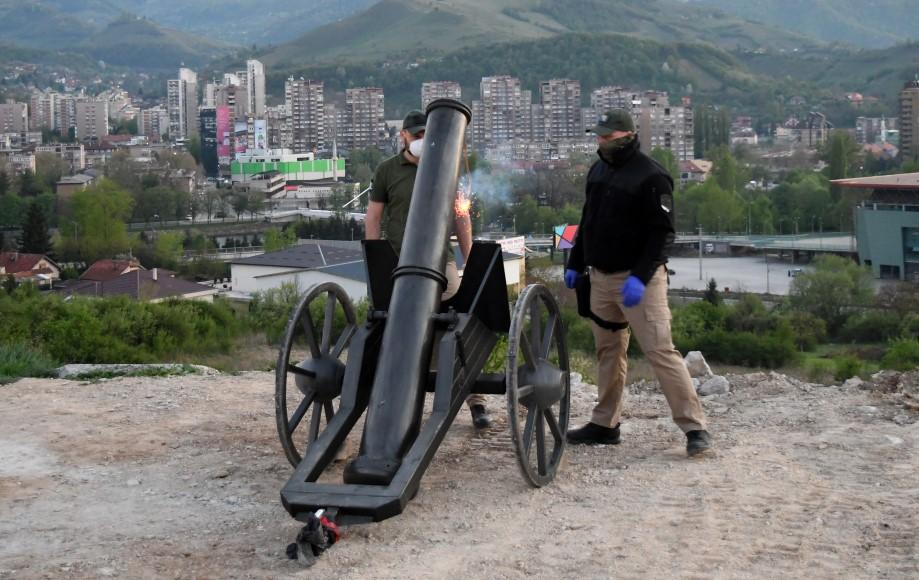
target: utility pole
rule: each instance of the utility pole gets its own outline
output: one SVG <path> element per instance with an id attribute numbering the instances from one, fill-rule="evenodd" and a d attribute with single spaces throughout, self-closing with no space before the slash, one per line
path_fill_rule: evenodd
<path id="1" fill-rule="evenodd" d="M 770 282 L 769 271 L 768 254 L 768 250 L 765 250 L 764 253 L 766 269 L 766 294 L 770 294 Z"/>
<path id="2" fill-rule="evenodd" d="M 703 229 L 701 225 L 698 227 L 699 235 L 699 281 L 703 280 L 703 271 L 702 267 L 703 253 Z"/>

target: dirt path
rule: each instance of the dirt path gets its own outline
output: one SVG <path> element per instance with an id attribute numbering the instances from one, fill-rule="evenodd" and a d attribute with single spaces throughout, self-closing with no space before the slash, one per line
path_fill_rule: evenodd
<path id="1" fill-rule="evenodd" d="M 263 372 L 234 376 L 118 379 L 96 383 L 28 379 L 0 389 L 0 578 L 173 577 L 230 578 L 318 577 L 325 578 L 865 578 L 914 578 L 919 576 L 919 418 L 876 392 L 853 387 L 818 387 L 771 375 L 731 376 L 734 393 L 705 399 L 718 451 L 704 460 L 685 459 L 682 438 L 669 419 L 663 398 L 649 385 L 633 386 L 620 447 L 570 448 L 560 476 L 551 486 L 533 491 L 520 476 L 502 418 L 498 429 L 476 437 L 464 411 L 422 481 L 422 490 L 403 515 L 379 524 L 354 527 L 314 568 L 306 570 L 283 557 L 299 526 L 280 508 L 279 491 L 291 471 L 275 438 L 272 400 L 273 376 Z M 594 393 L 578 388 L 573 401 L 573 424 L 586 418 Z"/>

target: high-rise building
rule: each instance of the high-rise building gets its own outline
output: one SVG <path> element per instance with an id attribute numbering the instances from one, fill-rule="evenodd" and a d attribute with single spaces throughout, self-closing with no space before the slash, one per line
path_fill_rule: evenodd
<path id="1" fill-rule="evenodd" d="M 266 77 L 264 64 L 257 60 L 247 60 L 247 67 L 246 83 L 247 105 L 247 113 L 257 118 L 264 118 L 266 103 Z"/>
<path id="2" fill-rule="evenodd" d="M 75 104 L 76 114 L 76 129 L 75 136 L 78 141 L 99 140 L 103 137 L 109 134 L 109 127 L 108 123 L 109 115 L 109 103 L 106 101 L 80 101 Z"/>
<path id="3" fill-rule="evenodd" d="M 618 86 L 605 86 L 596 89 L 591 92 L 591 108 L 593 112 L 592 119 L 585 119 L 585 127 L 594 123 L 596 119 L 606 111 L 612 109 L 619 108 L 631 110 L 631 98 L 630 93 L 623 88 Z"/>
<path id="4" fill-rule="evenodd" d="M 0 133 L 26 133 L 29 129 L 28 105 L 24 103 L 18 103 L 10 99 L 5 103 L 0 105 Z"/>
<path id="5" fill-rule="evenodd" d="M 545 139 L 551 142 L 583 136 L 583 122 L 581 118 L 581 87 L 579 81 L 567 79 L 557 79 L 540 82 L 540 100 L 543 107 L 543 121 L 545 128 Z"/>
<path id="6" fill-rule="evenodd" d="M 919 79 L 906 83 L 900 94 L 900 121 L 899 125 L 900 153 L 902 160 L 919 160 Z"/>
<path id="7" fill-rule="evenodd" d="M 71 131 L 76 132 L 77 124 L 77 108 L 76 106 L 78 102 L 85 99 L 85 97 L 78 98 L 72 95 L 58 95 L 56 99 L 55 129 L 59 131 L 62 136 L 70 135 Z"/>
<path id="8" fill-rule="evenodd" d="M 346 90 L 345 109 L 345 141 L 348 149 L 354 149 L 377 146 L 382 143 L 386 136 L 386 129 L 384 113 L 384 93 L 382 88 L 372 87 L 361 87 Z"/>
<path id="9" fill-rule="evenodd" d="M 291 147 L 295 153 L 304 153 L 324 148 L 325 103 L 323 82 L 290 77 L 285 84 L 285 96 L 287 111 L 290 116 L 290 137 Z"/>
<path id="10" fill-rule="evenodd" d="M 292 149 L 292 142 L 290 116 L 289 107 L 285 104 L 272 107 L 266 107 L 267 139 L 269 149 Z"/>
<path id="11" fill-rule="evenodd" d="M 138 135 L 146 136 L 150 142 L 159 142 L 168 131 L 169 127 L 169 116 L 167 108 L 163 105 L 159 105 L 154 107 L 140 111 L 138 118 Z"/>
<path id="12" fill-rule="evenodd" d="M 480 86 L 480 94 L 482 106 L 482 114 L 480 118 L 482 125 L 482 134 L 484 142 L 475 144 L 479 147 L 509 141 L 520 135 L 522 131 L 518 121 L 522 113 L 522 103 L 521 85 L 518 78 L 507 76 L 494 76 L 492 77 L 483 77 Z M 529 101 L 525 106 L 530 107 Z"/>
<path id="13" fill-rule="evenodd" d="M 857 117 L 855 127 L 855 136 L 857 144 L 861 145 L 879 143 L 884 142 L 886 136 L 884 132 L 897 130 L 898 126 L 897 123 L 898 119 L 894 117 Z"/>
<path id="14" fill-rule="evenodd" d="M 219 168 L 217 146 L 217 113 L 216 108 L 202 107 L 199 112 L 200 124 L 201 152 L 201 163 L 208 177 L 213 177 L 217 176 Z"/>
<path id="15" fill-rule="evenodd" d="M 169 133 L 173 139 L 185 139 L 197 135 L 198 131 L 198 105 L 197 74 L 192 70 L 185 68 L 180 68 L 178 79 L 170 79 L 167 83 L 167 105 L 170 120 Z"/>
<path id="16" fill-rule="evenodd" d="M 34 130 L 38 131 L 42 129 L 47 129 L 52 130 L 57 128 L 56 119 L 58 94 L 50 91 L 46 92 L 37 92 L 32 93 L 30 100 L 30 127 Z"/>
<path id="17" fill-rule="evenodd" d="M 645 91 L 644 93 L 634 94 L 631 100 L 631 111 L 643 150 L 648 153 L 657 148 L 669 149 L 678 161 L 690 160 L 694 158 L 694 141 L 693 118 L 691 103 L 687 98 L 679 105 L 670 105 L 667 92 Z"/>
<path id="18" fill-rule="evenodd" d="M 454 81 L 434 81 L 430 82 L 426 82 L 422 84 L 422 110 L 426 110 L 428 105 L 435 100 L 443 98 L 448 98 L 457 100 L 461 99 L 462 93 L 460 84 Z"/>

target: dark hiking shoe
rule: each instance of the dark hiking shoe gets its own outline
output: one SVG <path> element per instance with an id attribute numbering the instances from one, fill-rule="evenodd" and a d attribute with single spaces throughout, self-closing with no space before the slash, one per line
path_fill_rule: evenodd
<path id="1" fill-rule="evenodd" d="M 569 444 L 620 444 L 620 424 L 613 428 L 600 426 L 591 422 L 577 429 L 569 430 L 566 437 Z"/>
<path id="2" fill-rule="evenodd" d="M 711 435 L 705 430 L 694 430 L 686 433 L 687 443 L 686 448 L 687 454 L 690 458 L 710 450 L 712 445 Z"/>
<path id="3" fill-rule="evenodd" d="M 489 413 L 484 405 L 473 405 L 470 409 L 471 414 L 474 427 L 477 429 L 485 429 L 492 426 L 492 420 Z"/>

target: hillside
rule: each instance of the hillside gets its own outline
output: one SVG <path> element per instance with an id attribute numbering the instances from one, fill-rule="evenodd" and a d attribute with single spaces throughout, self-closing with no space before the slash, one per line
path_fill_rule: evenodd
<path id="1" fill-rule="evenodd" d="M 919 40 L 919 5 L 913 0 L 811 0 L 804 2 L 797 0 L 689 0 L 694 4 L 713 7 L 748 20 L 756 21 L 785 30 L 794 31 L 827 42 L 840 42 L 859 47 L 880 48 L 911 40 Z"/>
<path id="2" fill-rule="evenodd" d="M 343 20 L 317 29 L 264 54 L 261 59 L 273 66 L 308 66 L 329 58 L 352 61 L 378 60 L 391 56 L 422 58 L 431 54 L 444 54 L 468 47 L 550 38 L 560 34 L 576 32 L 622 33 L 638 38 L 663 42 L 705 42 L 725 48 L 798 47 L 813 44 L 803 37 L 670 0 L 651 0 L 644 2 L 629 0 L 575 0 L 562 4 L 548 0 L 383 0 L 365 11 Z M 590 58 L 590 51 L 579 57 Z"/>
<path id="3" fill-rule="evenodd" d="M 146 68 L 165 68 L 178 67 L 183 63 L 187 66 L 200 66 L 227 54 L 233 49 L 229 46 L 181 32 L 164 28 L 147 19 L 133 16 L 125 15 L 112 22 L 104 29 L 79 45 L 78 49 L 95 59 L 104 61 L 108 64 Z"/>
<path id="4" fill-rule="evenodd" d="M 300 0 L 104 0 L 117 5 L 123 10 L 150 18 L 166 26 L 233 44 L 249 46 L 255 44 L 261 46 L 288 41 L 312 29 L 348 16 L 373 4 L 377 0 L 336 0 L 332 2 L 304 2 Z M 92 0 L 78 0 L 73 3 L 96 1 Z M 75 0 L 58 0 L 66 2 Z"/>
<path id="5" fill-rule="evenodd" d="M 341 92 L 350 86 L 380 85 L 385 90 L 387 115 L 393 118 L 419 106 L 421 82 L 446 78 L 460 82 L 467 100 L 478 98 L 481 76 L 511 74 L 520 78 L 525 88 L 538 92 L 538 82 L 552 78 L 573 78 L 581 81 L 585 104 L 589 99 L 589 91 L 604 84 L 667 90 L 678 95 L 690 93 L 697 102 L 709 101 L 721 104 L 749 105 L 756 102 L 770 102 L 781 90 L 814 91 L 803 82 L 792 79 L 780 87 L 770 78 L 754 74 L 733 55 L 708 45 L 685 43 L 665 44 L 624 35 L 580 34 L 566 34 L 545 39 L 466 48 L 439 58 L 429 59 L 418 65 L 358 63 L 344 66 L 334 61 L 318 66 L 275 69 L 269 79 L 269 90 L 276 94 L 283 93 L 283 79 L 292 74 L 324 80 L 327 91 Z"/>
<path id="6" fill-rule="evenodd" d="M 0 0 L 0 38 L 6 44 L 13 44 L 27 48 L 44 49 L 65 49 L 84 41 L 95 31 L 95 26 L 75 16 L 58 10 L 52 6 L 32 0 Z"/>
<path id="7" fill-rule="evenodd" d="M 771 52 L 764 54 L 749 53 L 738 56 L 752 72 L 784 81 L 790 79 L 812 83 L 839 92 L 860 92 L 894 101 L 904 82 L 914 78 L 919 71 L 919 41 L 880 50 L 817 49 L 792 53 Z"/>

